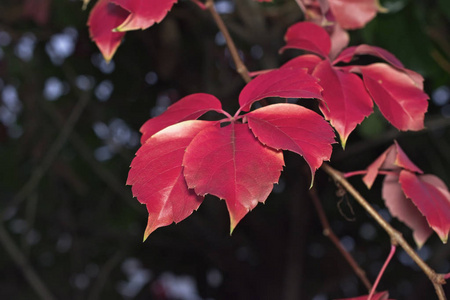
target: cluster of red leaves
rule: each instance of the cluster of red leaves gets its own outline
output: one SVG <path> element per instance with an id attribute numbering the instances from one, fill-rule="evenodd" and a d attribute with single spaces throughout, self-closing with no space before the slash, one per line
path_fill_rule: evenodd
<path id="1" fill-rule="evenodd" d="M 348 136 L 362 120 L 373 112 L 373 100 L 378 106 L 385 118 L 400 130 L 419 130 L 423 128 L 424 115 L 427 110 L 428 102 L 428 95 L 423 92 L 423 79 L 421 75 L 405 68 L 395 56 L 382 48 L 366 45 L 353 46 L 345 49 L 333 61 L 329 58 L 331 43 L 329 36 L 323 28 L 313 23 L 307 22 L 301 22 L 291 26 L 285 35 L 286 45 L 282 50 L 292 48 L 306 50 L 317 55 L 302 55 L 289 61 L 282 67 L 297 68 L 306 68 L 310 74 L 319 79 L 319 83 L 324 89 L 322 94 L 324 102 L 321 103 L 320 108 L 325 117 L 338 132 L 343 146 L 345 146 Z M 353 58 L 361 55 L 370 55 L 386 62 L 379 62 L 367 65 L 354 65 L 350 64 Z M 357 74 L 362 75 L 362 80 Z"/>
<path id="2" fill-rule="evenodd" d="M 303 55 L 293 59 L 278 69 L 262 74 L 251 81 L 242 91 L 239 97 L 240 108 L 233 117 L 221 109 L 220 101 L 211 95 L 197 94 L 188 96 L 173 105 L 162 115 L 150 120 L 142 126 L 142 145 L 131 165 L 128 182 L 139 201 L 147 205 L 149 219 L 144 238 L 159 227 L 181 221 L 197 209 L 206 194 L 211 194 L 226 200 L 231 222 L 231 232 L 244 215 L 259 203 L 265 201 L 279 177 L 283 166 L 283 157 L 280 150 L 289 150 L 302 155 L 310 166 L 312 176 L 324 160 L 330 159 L 334 134 L 326 121 L 317 114 L 298 105 L 284 103 L 271 105 L 249 112 L 254 102 L 268 97 L 320 99 L 319 109 L 340 135 L 343 147 L 349 135 L 362 120 L 372 113 L 373 99 L 387 119 L 400 130 L 418 130 L 423 128 L 423 119 L 427 106 L 427 96 L 422 90 L 422 77 L 404 67 L 392 54 L 380 48 L 366 45 L 347 48 L 332 62 L 328 56 L 331 48 L 331 41 L 326 31 L 318 25 L 308 22 L 300 22 L 290 27 L 286 34 L 286 45 L 282 50 L 289 48 L 303 49 L 315 53 Z M 347 64 L 357 55 L 371 55 L 388 62 L 364 66 Z M 224 114 L 226 118 L 220 121 L 193 121 L 211 110 Z M 362 79 L 356 74 L 362 74 Z"/>
<path id="3" fill-rule="evenodd" d="M 422 246 L 431 234 L 433 230 L 437 233 L 443 242 L 446 243 L 450 229 L 450 193 L 444 182 L 434 175 L 426 174 L 413 163 L 409 159 L 396 141 L 395 144 L 390 147 L 377 159 L 367 168 L 367 172 L 363 179 L 364 182 L 370 190 L 378 174 L 387 174 L 383 182 L 382 195 L 387 207 L 392 215 L 396 217 L 403 222 L 413 230 L 413 236 L 418 248 Z"/>
<path id="4" fill-rule="evenodd" d="M 146 122 L 142 127 L 142 145 L 132 163 L 127 183 L 132 185 L 133 194 L 141 203 L 146 204 L 149 215 L 148 224 L 144 235 L 144 239 L 157 228 L 181 221 L 198 208 L 207 193 L 225 200 L 230 216 L 231 232 L 241 219 L 260 202 L 264 202 L 277 182 L 284 165 L 282 150 L 288 150 L 302 155 L 311 168 L 312 177 L 323 161 L 330 158 L 334 141 L 334 133 L 330 126 L 321 116 L 314 112 L 296 104 L 282 103 L 271 105 L 248 112 L 253 103 L 267 97 L 320 98 L 322 89 L 315 78 L 302 69 L 285 68 L 260 75 L 245 86 L 239 97 L 240 108 L 233 117 L 222 110 L 220 101 L 210 94 L 195 94 L 187 96 L 170 107 L 161 115 Z M 195 120 L 208 111 L 215 111 L 226 116 L 224 120 L 214 121 Z M 249 113 L 240 115 L 241 110 Z"/>
<path id="5" fill-rule="evenodd" d="M 144 1 L 138 0 L 98 0 L 92 9 L 88 21 L 91 39 L 96 43 L 107 62 L 111 59 L 119 46 L 126 31 L 141 29 L 143 30 L 148 28 L 154 24 L 162 21 L 177 0 L 148 0 Z"/>

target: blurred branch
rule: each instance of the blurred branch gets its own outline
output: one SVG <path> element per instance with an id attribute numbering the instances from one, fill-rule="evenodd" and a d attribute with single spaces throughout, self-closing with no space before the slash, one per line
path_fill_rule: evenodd
<path id="1" fill-rule="evenodd" d="M 366 276 L 365 271 L 359 267 L 358 263 L 354 259 L 348 251 L 343 247 L 338 238 L 333 231 L 329 223 L 322 205 L 318 196 L 317 191 L 315 185 L 309 190 L 309 194 L 312 200 L 319 217 L 321 223 L 323 228 L 323 235 L 327 236 L 336 247 L 345 259 L 350 265 L 356 274 L 360 279 L 368 290 L 369 292 L 372 288 L 372 285 Z"/>
<path id="2" fill-rule="evenodd" d="M 446 300 L 446 298 L 442 285 L 446 283 L 445 280 L 444 275 L 438 274 L 425 263 L 407 242 L 403 237 L 401 233 L 395 229 L 387 222 L 380 215 L 367 201 L 347 180 L 342 173 L 336 170 L 324 162 L 321 168 L 324 171 L 333 178 L 335 182 L 341 186 L 355 198 L 358 203 L 362 206 L 389 235 L 391 239 L 391 243 L 400 245 L 428 277 L 434 286 L 439 300 Z"/>
<path id="3" fill-rule="evenodd" d="M 110 274 L 123 257 L 122 252 L 119 250 L 105 263 L 100 272 L 95 282 L 87 299 L 88 300 L 95 300 L 100 299 L 101 292 L 104 286 L 107 281 Z"/>
<path id="4" fill-rule="evenodd" d="M 2 222 L 0 222 L 0 241 L 3 246 L 12 259 L 21 270 L 25 277 L 28 282 L 41 299 L 46 300 L 52 300 L 56 298 L 52 295 L 47 287 L 34 270 L 29 263 L 25 256 L 20 249 L 15 243 L 4 227 Z"/>
<path id="5" fill-rule="evenodd" d="M 74 131 L 70 137 L 70 142 L 75 148 L 84 160 L 90 165 L 92 170 L 107 184 L 109 188 L 119 195 L 122 200 L 134 210 L 140 212 L 145 212 L 145 210 L 142 210 L 138 204 L 138 202 L 133 200 L 130 196 L 130 192 L 125 189 L 124 186 L 125 184 L 115 176 L 111 171 L 106 169 L 103 165 L 96 160 L 92 153 L 92 151 L 86 144 L 80 136 Z M 50 117 L 55 125 L 55 126 L 59 127 L 63 122 L 63 117 L 52 106 L 47 103 L 43 103 L 43 107 L 46 112 Z"/>
<path id="6" fill-rule="evenodd" d="M 30 178 L 11 201 L 10 205 L 15 206 L 19 205 L 23 200 L 27 198 L 30 194 L 38 185 L 40 181 L 51 165 L 69 138 L 73 130 L 75 125 L 80 117 L 90 99 L 90 93 L 82 93 L 80 98 L 73 110 L 71 114 L 62 128 L 57 138 L 50 148 L 46 155 L 43 159 L 42 163 L 36 168 Z"/>

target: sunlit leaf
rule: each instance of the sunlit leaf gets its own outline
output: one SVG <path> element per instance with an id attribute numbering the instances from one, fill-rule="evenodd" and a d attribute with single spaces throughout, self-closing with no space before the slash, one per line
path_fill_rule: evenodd
<path id="1" fill-rule="evenodd" d="M 203 196 L 207 194 L 215 195 L 221 199 L 225 199 L 230 216 L 230 229 L 231 233 L 242 218 L 260 202 L 264 202 L 273 188 L 273 184 L 277 183 L 284 163 L 282 152 L 274 150 L 261 144 L 252 133 L 246 124 L 233 123 L 224 127 L 209 127 L 199 133 L 188 147 L 183 161 L 185 178 L 189 188 L 194 189 L 197 194 Z"/>
<path id="2" fill-rule="evenodd" d="M 213 122 L 194 120 L 196 121 L 187 121 L 170 126 L 152 136 L 146 143 L 141 146 L 131 164 L 131 168 L 128 175 L 127 184 L 132 186 L 133 196 L 137 198 L 141 203 L 146 204 L 149 215 L 147 227 L 144 236 L 144 240 L 148 237 L 151 232 L 160 227 L 169 225 L 173 222 L 179 222 L 192 214 L 192 212 L 198 208 L 204 198 L 199 196 L 191 189 L 189 189 L 184 178 L 182 163 L 186 148 L 200 131 L 210 126 L 214 126 L 217 122 Z"/>
<path id="3" fill-rule="evenodd" d="M 317 79 L 307 73 L 307 69 L 293 68 L 285 68 L 274 70 L 260 75 L 254 79 L 244 87 L 239 96 L 239 103 L 243 111 L 249 111 L 252 104 L 257 101 L 269 97 L 296 98 L 321 98 L 321 93 L 322 87 L 317 83 Z"/>
<path id="4" fill-rule="evenodd" d="M 158 116 L 149 120 L 142 126 L 140 130 L 142 134 L 141 141 L 142 144 L 155 133 L 166 127 L 185 120 L 193 120 L 198 118 L 210 110 L 221 111 L 221 102 L 215 97 L 213 95 L 201 93 L 189 95 L 181 99 L 169 107 L 165 112 Z"/>
<path id="5" fill-rule="evenodd" d="M 313 73 L 314 76 L 320 79 L 320 84 L 323 88 L 322 97 L 325 103 L 320 102 L 320 109 L 326 118 L 340 135 L 342 146 L 345 147 L 348 136 L 363 119 L 372 113 L 373 102 L 367 92 L 362 81 L 357 75 L 341 71 L 333 67 L 328 60 L 325 60 L 318 64 Z"/>
<path id="6" fill-rule="evenodd" d="M 324 160 L 329 160 L 331 155 L 332 149 L 331 143 L 334 143 L 334 133 L 329 124 L 318 114 L 301 106 L 293 104 L 285 104 L 281 103 L 267 106 L 253 111 L 246 115 L 249 127 L 261 143 L 278 150 L 282 149 L 294 152 L 304 157 L 310 167 L 313 179 L 317 168 L 319 168 Z"/>

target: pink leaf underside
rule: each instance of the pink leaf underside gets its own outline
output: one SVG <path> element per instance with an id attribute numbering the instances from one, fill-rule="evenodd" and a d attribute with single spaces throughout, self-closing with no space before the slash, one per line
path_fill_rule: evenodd
<path id="1" fill-rule="evenodd" d="M 371 300 L 389 300 L 389 295 L 387 291 L 383 291 L 375 294 L 371 297 Z M 364 295 L 366 296 L 362 296 L 350 298 L 335 299 L 338 300 L 367 300 L 369 295 Z"/>
<path id="2" fill-rule="evenodd" d="M 410 199 L 407 199 L 399 182 L 399 177 L 394 175 L 387 175 L 383 181 L 382 196 L 389 211 L 390 211 L 391 215 L 397 218 L 413 230 L 413 237 L 418 247 L 421 248 L 432 232 L 432 230 L 428 224 L 425 217 L 420 212 Z"/>
<path id="3" fill-rule="evenodd" d="M 177 0 L 110 0 L 113 2 L 122 7 L 126 10 L 130 12 L 130 14 L 127 19 L 118 26 L 115 30 L 122 31 L 127 31 L 141 29 L 145 29 L 151 26 L 155 23 L 161 22 L 170 10 Z"/>
<path id="4" fill-rule="evenodd" d="M 446 185 L 436 176 L 427 174 L 425 175 L 417 175 L 404 169 L 400 174 L 400 179 L 399 181 L 406 196 L 416 205 L 419 210 L 426 218 L 428 223 L 431 227 L 438 235 L 444 244 L 447 242 L 450 229 L 450 194 Z"/>
<path id="5" fill-rule="evenodd" d="M 335 58 L 348 44 L 350 40 L 350 37 L 347 31 L 342 28 L 337 22 L 332 28 L 332 30 L 330 34 L 331 44 L 331 49 L 329 55 L 329 56 L 331 60 Z"/>
<path id="6" fill-rule="evenodd" d="M 355 29 L 363 27 L 367 23 L 374 18 L 377 13 L 378 9 L 377 2 L 376 0 L 328 0 L 330 8 L 337 22 L 342 28 L 347 29 Z"/>
<path id="7" fill-rule="evenodd" d="M 252 104 L 257 101 L 269 97 L 294 98 L 322 98 L 321 94 L 322 88 L 317 82 L 317 79 L 307 73 L 307 69 L 295 68 L 282 68 L 260 75 L 254 79 L 244 87 L 239 96 L 239 103 L 243 111 L 249 111 Z"/>
<path id="8" fill-rule="evenodd" d="M 315 55 L 311 54 L 304 54 L 306 55 L 301 55 L 294 58 L 290 60 L 280 67 L 280 69 L 287 68 L 303 68 L 307 69 L 308 74 L 312 74 L 312 73 L 314 69 L 322 60 L 321 58 Z"/>
<path id="9" fill-rule="evenodd" d="M 176 123 L 188 120 L 193 120 L 198 118 L 210 110 L 217 111 L 221 111 L 221 102 L 215 97 L 213 95 L 201 93 L 197 93 L 186 96 L 170 106 L 165 112 L 160 115 L 145 122 L 140 129 L 141 133 L 143 134 L 141 138 L 141 143 L 144 144 L 146 140 L 154 134 L 168 126 L 172 125 Z"/>
<path id="10" fill-rule="evenodd" d="M 418 89 L 423 89 L 423 84 L 424 78 L 419 74 L 411 70 L 405 68 L 401 62 L 391 53 L 384 49 L 379 47 L 362 44 L 363 45 L 353 46 L 345 49 L 341 53 L 333 62 L 333 66 L 334 65 L 340 62 L 348 63 L 357 55 L 369 55 L 377 57 L 382 59 L 394 67 L 408 75 L 414 82 Z"/>
<path id="11" fill-rule="evenodd" d="M 267 106 L 253 111 L 247 114 L 248 125 L 260 142 L 270 147 L 278 150 L 282 149 L 294 152 L 304 157 L 310 167 L 313 179 L 317 168 L 319 168 L 324 160 L 329 160 L 332 152 L 332 148 L 331 144 L 335 142 L 334 137 L 334 132 L 328 123 L 321 116 L 314 112 L 301 106 L 294 104 L 281 103 Z"/>
<path id="12" fill-rule="evenodd" d="M 320 109 L 326 118 L 340 135 L 342 145 L 345 146 L 346 141 L 350 133 L 355 129 L 356 125 L 361 123 L 363 119 L 372 113 L 373 102 L 367 92 L 362 81 L 357 75 L 341 71 L 333 67 L 327 59 L 318 64 L 313 73 L 314 76 L 320 79 L 320 83 L 323 88 L 322 96 L 325 103 L 320 102 Z"/>
<path id="13" fill-rule="evenodd" d="M 372 164 L 368 166 L 366 175 L 363 177 L 363 181 L 370 190 L 377 176 L 380 169 L 387 170 L 395 170 L 404 169 L 422 174 L 424 172 L 414 164 L 407 156 L 395 140 L 393 145 L 392 145 L 375 160 Z"/>
<path id="14" fill-rule="evenodd" d="M 420 130 L 424 128 L 424 116 L 427 111 L 428 105 L 428 95 L 415 85 L 414 81 L 406 74 L 384 63 L 377 63 L 366 66 L 360 66 L 362 73 L 364 82 L 367 89 L 383 115 L 394 126 L 398 129 L 403 131 L 410 130 Z"/>
<path id="15" fill-rule="evenodd" d="M 204 198 L 196 195 L 194 190 L 188 188 L 183 175 L 183 170 L 182 163 L 186 148 L 197 134 L 206 128 L 213 126 L 218 122 L 212 122 L 196 120 L 192 120 L 176 124 L 168 127 L 160 131 L 147 140 L 147 142 L 141 146 L 131 164 L 131 168 L 128 175 L 127 184 L 132 186 L 132 190 L 133 194 L 141 203 L 146 204 L 149 215 L 148 224 L 144 235 L 144 239 L 152 232 L 159 227 L 166 226 L 174 222 L 179 222 L 189 216 L 192 212 L 198 208 Z"/>
<path id="16" fill-rule="evenodd" d="M 106 61 L 110 61 L 120 44 L 125 33 L 121 32 L 113 32 L 113 29 L 119 25 L 128 17 L 129 13 L 119 6 L 112 3 L 108 0 L 99 0 L 92 9 L 87 23 L 89 27 L 90 37 L 96 44 Z"/>
<path id="17" fill-rule="evenodd" d="M 289 27 L 285 35 L 286 44 L 280 51 L 291 48 L 305 50 L 312 52 L 321 56 L 327 58 L 331 48 L 331 43 L 330 38 L 327 32 L 322 27 L 311 22 L 299 22 Z"/>
<path id="18" fill-rule="evenodd" d="M 273 184 L 277 183 L 284 164 L 282 151 L 277 151 L 263 145 L 256 139 L 246 124 L 233 123 L 224 127 L 209 127 L 198 134 L 187 148 L 183 163 L 184 167 L 184 174 L 189 188 L 193 188 L 198 195 L 212 194 L 221 199 L 225 199 L 230 216 L 230 226 L 232 231 L 241 219 L 260 202 L 264 202 L 273 188 Z"/>

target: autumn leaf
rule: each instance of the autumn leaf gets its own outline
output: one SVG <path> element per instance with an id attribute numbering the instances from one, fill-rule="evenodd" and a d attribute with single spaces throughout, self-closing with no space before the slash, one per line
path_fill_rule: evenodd
<path id="1" fill-rule="evenodd" d="M 140 129 L 141 133 L 143 134 L 141 138 L 141 143 L 144 144 L 147 139 L 157 132 L 166 127 L 186 120 L 195 120 L 207 112 L 213 110 L 221 112 L 221 103 L 217 98 L 212 95 L 203 93 L 198 93 L 189 95 L 181 99 L 171 106 L 162 114 L 145 122 Z"/>
<path id="2" fill-rule="evenodd" d="M 439 236 L 443 243 L 447 243 L 449 231 L 450 231 L 450 194 L 446 185 L 438 177 L 429 174 L 421 175 L 417 175 L 407 170 L 401 170 L 399 181 L 406 196 L 416 205 L 419 210 L 426 218 L 431 227 Z"/>
<path id="3" fill-rule="evenodd" d="M 224 127 L 209 127 L 199 133 L 187 148 L 183 162 L 185 178 L 189 188 L 194 189 L 197 194 L 202 196 L 210 194 L 225 200 L 230 216 L 230 234 L 242 218 L 260 202 L 264 202 L 273 188 L 273 184 L 277 183 L 284 163 L 282 152 L 264 146 L 254 136 L 246 124 L 232 123 Z"/>
<path id="4" fill-rule="evenodd" d="M 419 168 L 407 157 L 406 153 L 402 150 L 397 141 L 386 150 L 371 164 L 366 168 L 367 172 L 363 178 L 363 181 L 370 190 L 380 170 L 385 169 L 383 170 L 399 171 L 400 169 L 404 169 L 422 174 L 424 172 Z"/>
<path id="5" fill-rule="evenodd" d="M 371 96 L 379 108 L 384 117 L 397 128 L 404 131 L 409 130 L 420 130 L 424 128 L 424 114 L 426 113 L 428 105 L 428 95 L 416 86 L 413 80 L 406 74 L 383 63 L 377 63 L 366 66 L 360 67 L 362 72 L 364 83 Z"/>
<path id="6" fill-rule="evenodd" d="M 303 156 L 309 165 L 311 170 L 312 176 L 311 184 L 312 184 L 315 172 L 322 164 L 324 160 L 330 160 L 332 149 L 331 144 L 334 143 L 334 132 L 326 121 L 318 114 L 299 105 L 280 103 L 260 108 L 247 114 L 248 125 L 260 142 L 270 147 L 278 150 L 282 149 L 291 151 Z"/>
<path id="7" fill-rule="evenodd" d="M 323 88 L 322 96 L 325 103 L 320 103 L 320 109 L 323 114 L 340 135 L 342 147 L 345 147 L 347 139 L 350 134 L 363 119 L 372 113 L 373 102 L 367 92 L 362 81 L 357 75 L 341 71 L 333 67 L 327 59 L 318 64 L 313 73 L 314 76 L 320 79 L 320 83 Z"/>
<path id="8" fill-rule="evenodd" d="M 147 140 L 147 142 L 141 146 L 131 164 L 131 168 L 128 175 L 127 184 L 132 186 L 133 196 L 137 198 L 142 204 L 146 204 L 149 215 L 147 227 L 144 236 L 144 240 L 148 237 L 151 232 L 160 227 L 169 225 L 173 222 L 179 222 L 189 216 L 202 203 L 203 197 L 198 196 L 191 188 L 189 190 L 183 175 L 183 168 L 182 163 L 186 148 L 192 140 L 200 131 L 217 123 L 213 122 L 195 120 L 182 122 L 168 127 L 160 131 Z"/>
<path id="9" fill-rule="evenodd" d="M 110 61 L 120 44 L 125 33 L 121 32 L 113 32 L 113 29 L 119 25 L 128 17 L 129 13 L 118 5 L 112 3 L 108 0 L 99 0 L 91 10 L 88 21 L 89 30 L 91 39 L 95 42 L 106 61 Z"/>
<path id="10" fill-rule="evenodd" d="M 383 9 L 379 5 L 377 0 L 357 0 L 359 1 L 351 0 L 328 0 L 329 6 L 337 22 L 345 29 L 355 29 L 363 27 L 367 23 L 374 18 L 378 11 Z"/>
<path id="11" fill-rule="evenodd" d="M 324 58 L 328 57 L 331 47 L 331 42 L 327 32 L 321 27 L 313 23 L 309 22 L 299 22 L 289 27 L 285 35 L 285 39 L 286 45 L 280 50 L 281 52 L 289 48 L 305 50 L 312 52 L 321 56 Z"/>
<path id="12" fill-rule="evenodd" d="M 384 179 L 382 189 L 382 196 L 389 211 L 392 216 L 397 218 L 413 230 L 413 237 L 419 249 L 420 249 L 432 233 L 432 230 L 428 224 L 426 219 L 420 212 L 410 199 L 407 199 L 399 182 L 399 177 L 394 175 L 387 175 Z"/>
<path id="13" fill-rule="evenodd" d="M 116 31 L 127 31 L 140 29 L 144 30 L 153 25 L 162 21 L 175 3 L 178 1 L 176 0 L 144 0 L 146 1 L 138 0 L 110 0 L 129 12 L 129 16 L 120 24 L 116 27 Z"/>
<path id="14" fill-rule="evenodd" d="M 289 68 L 284 68 L 271 71 L 258 76 L 244 87 L 239 96 L 239 103 L 243 111 L 249 111 L 252 104 L 257 101 L 269 97 L 296 98 L 321 98 L 321 93 L 322 87 L 317 83 L 317 79 L 307 73 L 307 69 L 295 68 Z"/>

